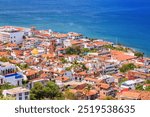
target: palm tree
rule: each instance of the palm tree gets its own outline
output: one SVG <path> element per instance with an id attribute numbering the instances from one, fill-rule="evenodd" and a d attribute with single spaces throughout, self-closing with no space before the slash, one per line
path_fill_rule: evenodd
<path id="1" fill-rule="evenodd" d="M 85 95 L 89 96 L 88 95 L 89 93 L 92 88 L 92 87 L 89 83 L 85 88 Z M 89 97 L 88 96 L 88 98 L 89 98 Z"/>

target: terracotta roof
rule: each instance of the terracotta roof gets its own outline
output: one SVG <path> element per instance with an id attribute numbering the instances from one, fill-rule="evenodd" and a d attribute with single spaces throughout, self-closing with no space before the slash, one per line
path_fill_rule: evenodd
<path id="1" fill-rule="evenodd" d="M 148 91 L 143 91 L 140 96 L 141 100 L 150 100 L 150 92 Z"/>
<path id="2" fill-rule="evenodd" d="M 84 72 L 79 72 L 75 74 L 80 75 L 81 75 L 85 76 L 89 74 L 85 72 L 87 71 L 82 71 Z"/>
<path id="3" fill-rule="evenodd" d="M 150 100 L 150 92 L 148 91 L 141 91 L 131 90 L 127 90 L 129 91 L 125 91 L 119 94 L 120 97 L 123 98 L 136 99 L 146 100 Z"/>
<path id="4" fill-rule="evenodd" d="M 64 77 L 57 77 L 56 80 L 61 80 L 59 81 L 66 82 L 70 80 L 68 79 L 70 78 L 66 77 L 62 76 Z"/>
<path id="5" fill-rule="evenodd" d="M 44 73 L 40 75 L 41 78 L 45 78 L 49 76 L 48 75 Z"/>
<path id="6" fill-rule="evenodd" d="M 30 76 L 38 73 L 38 71 L 36 70 L 35 70 L 30 69 L 26 70 L 26 74 L 25 72 L 26 76 Z"/>
<path id="7" fill-rule="evenodd" d="M 89 96 L 96 95 L 98 92 L 95 90 L 91 90 L 85 94 L 87 95 L 85 96 Z"/>
<path id="8" fill-rule="evenodd" d="M 85 83 L 81 84 L 80 84 L 76 86 L 75 85 L 75 89 L 80 90 L 82 90 L 88 85 Z"/>
<path id="9" fill-rule="evenodd" d="M 10 63 L 17 64 L 21 63 L 20 62 L 16 60 L 10 60 Z"/>
<path id="10" fill-rule="evenodd" d="M 87 77 L 85 78 L 84 79 L 84 80 L 93 82 L 98 83 L 102 81 L 95 78 L 91 78 Z"/>
<path id="11" fill-rule="evenodd" d="M 110 85 L 105 83 L 99 83 L 98 86 L 102 89 L 106 89 L 106 90 L 110 88 Z"/>
<path id="12" fill-rule="evenodd" d="M 23 55 L 23 51 L 19 50 L 13 50 L 16 55 Z"/>
<path id="13" fill-rule="evenodd" d="M 77 40 L 79 41 L 75 40 L 72 40 L 71 43 L 73 45 L 82 44 L 84 42 L 81 40 Z"/>
<path id="14" fill-rule="evenodd" d="M 50 54 L 43 54 L 42 57 L 45 58 L 51 58 L 55 57 L 55 55 L 53 54 L 48 53 Z"/>
<path id="15" fill-rule="evenodd" d="M 68 34 L 62 34 L 58 33 L 53 36 L 56 38 L 67 38 L 68 36 Z"/>
<path id="16" fill-rule="evenodd" d="M 10 55 L 9 52 L 5 51 L 7 52 L 0 52 L 0 56 L 6 56 Z"/>
<path id="17" fill-rule="evenodd" d="M 17 44 L 13 43 L 9 43 L 5 45 L 8 47 L 17 47 Z"/>
<path id="18" fill-rule="evenodd" d="M 120 98 L 129 99 L 140 99 L 140 96 L 141 92 L 133 90 L 124 90 L 126 91 L 122 91 L 122 92 L 118 94 Z"/>
<path id="19" fill-rule="evenodd" d="M 109 44 L 108 42 L 102 41 L 95 41 L 94 44 L 98 46 L 103 46 Z"/>
<path id="20" fill-rule="evenodd" d="M 138 57 L 134 56 L 128 55 L 121 51 L 113 50 L 111 50 L 112 57 L 115 59 L 119 60 L 120 61 L 131 60 L 136 58 Z"/>

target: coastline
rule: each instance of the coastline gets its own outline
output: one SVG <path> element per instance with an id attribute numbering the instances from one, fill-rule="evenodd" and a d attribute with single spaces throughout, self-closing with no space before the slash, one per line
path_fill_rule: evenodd
<path id="1" fill-rule="evenodd" d="M 129 48 L 136 52 L 139 52 L 144 53 L 144 57 L 146 57 L 150 58 L 150 53 L 147 52 L 149 51 L 143 51 L 142 47 L 141 49 L 139 48 L 134 47 L 134 45 L 132 46 L 128 46 L 128 44 L 127 43 L 119 42 L 122 40 L 120 36 L 119 40 L 117 40 L 118 42 L 117 43 L 127 48 Z M 105 41 L 110 42 L 116 45 L 117 45 L 115 41 L 117 41 L 112 38 L 114 37 L 111 38 L 108 33 L 108 36 L 104 37 L 95 36 L 93 35 L 94 36 L 90 35 L 88 35 L 90 36 L 86 35 L 86 33 L 77 32 L 75 33 L 79 33 L 85 36 L 86 37 L 96 39 Z M 63 31 L 57 31 L 56 29 L 56 32 L 63 33 L 67 33 L 69 32 Z M 45 30 L 48 30 L 48 28 L 45 28 Z M 43 28 L 39 28 L 40 30 Z M 145 54 L 146 53 L 148 54 Z"/>
<path id="2" fill-rule="evenodd" d="M 124 88 L 129 93 L 133 91 L 135 92 L 139 91 L 136 88 L 138 84 L 142 83 L 144 84 L 149 83 L 150 69 L 150 58 L 143 57 L 143 53 L 137 52 L 137 51 L 126 46 L 122 45 L 118 43 L 115 44 L 109 41 L 105 41 L 104 39 L 100 39 L 90 38 L 80 33 L 73 32 L 63 33 L 50 30 L 39 30 L 34 27 L 28 28 L 24 27 L 8 26 L 4 26 L 0 28 L 0 42 L 1 52 L 0 50 L 1 77 L 2 81 L 1 84 L 5 86 L 5 83 L 8 82 L 13 86 L 17 86 L 17 89 L 13 87 L 11 89 L 3 90 L 1 95 L 4 100 L 7 96 L 6 91 L 11 92 L 18 90 L 20 92 L 25 89 L 29 96 L 21 97 L 15 97 L 16 100 L 25 100 L 32 99 L 30 100 L 58 99 L 67 100 L 65 99 L 80 100 L 91 100 L 124 99 L 120 96 L 124 94 Z M 53 93 L 49 95 L 45 89 L 52 85 L 52 86 L 57 87 L 56 95 L 53 98 Z M 34 91 L 38 85 L 42 86 L 42 92 L 40 91 Z M 148 90 L 143 88 L 139 94 L 143 94 Z M 68 96 L 68 90 L 73 96 L 73 97 Z M 83 96 L 81 97 L 77 95 L 80 92 Z M 41 92 L 41 97 L 37 97 L 37 95 Z M 133 83 L 133 85 L 128 85 L 128 83 Z M 146 98 L 140 97 L 141 100 Z M 8 81 L 7 79 L 12 79 Z M 87 88 L 89 88 L 88 93 Z M 150 92 L 147 94 L 150 95 Z"/>
<path id="3" fill-rule="evenodd" d="M 106 38 L 108 39 L 104 38 L 98 37 L 95 38 L 94 36 L 86 36 L 86 35 L 79 32 L 75 32 L 81 34 L 85 37 L 94 39 L 99 40 L 100 40 L 112 43 L 115 45 L 119 45 L 123 47 L 131 49 L 133 52 L 139 52 L 144 54 L 144 58 L 145 57 L 146 57 L 150 58 L 150 54 L 145 54 L 146 53 L 138 48 L 134 48 L 133 46 L 128 46 L 124 43 L 120 43 L 117 39 L 118 42 L 117 43 L 111 39 Z M 60 33 L 68 33 L 66 32 L 58 32 Z M 57 32 L 59 31 L 55 31 Z M 121 40 L 121 39 L 120 38 L 120 40 Z M 111 40 L 112 40 L 112 41 L 111 42 Z"/>

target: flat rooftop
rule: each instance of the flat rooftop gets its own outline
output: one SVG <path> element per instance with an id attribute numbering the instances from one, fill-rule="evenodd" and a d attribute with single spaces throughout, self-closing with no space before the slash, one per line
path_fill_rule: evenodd
<path id="1" fill-rule="evenodd" d="M 11 95 L 15 94 L 27 92 L 31 91 L 27 89 L 22 87 L 19 87 L 11 89 L 7 90 L 3 90 L 9 94 L 13 94 Z"/>

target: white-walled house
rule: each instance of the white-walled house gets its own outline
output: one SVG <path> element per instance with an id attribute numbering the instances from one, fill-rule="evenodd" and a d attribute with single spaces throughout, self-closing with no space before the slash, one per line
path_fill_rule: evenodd
<path id="1" fill-rule="evenodd" d="M 115 80 L 113 76 L 109 75 L 104 75 L 98 78 L 98 79 L 102 80 L 107 83 L 109 84 L 114 83 Z"/>
<path id="2" fill-rule="evenodd" d="M 22 80 L 24 79 L 24 75 L 20 72 L 15 72 L 17 71 L 17 67 L 13 64 L 11 64 L 7 62 L 3 63 L 4 62 L 0 62 L 0 85 L 6 83 L 10 83 L 11 85 L 18 86 L 22 86 Z"/>
<path id="3" fill-rule="evenodd" d="M 70 78 L 72 80 L 73 79 L 73 75 L 71 71 L 65 71 L 64 74 L 64 76 Z"/>
<path id="4" fill-rule="evenodd" d="M 77 55 L 71 55 L 64 58 L 66 59 L 66 60 L 70 62 L 72 62 L 76 61 L 80 62 L 84 60 L 83 57 L 81 57 Z"/>
<path id="5" fill-rule="evenodd" d="M 10 64 L 9 62 L 0 62 L 0 75 L 3 75 L 10 74 L 15 72 L 17 68 L 16 67 L 14 64 Z"/>
<path id="6" fill-rule="evenodd" d="M 22 31 L 18 31 L 14 29 L 13 29 L 9 28 L 11 29 L 0 30 L 0 41 L 4 42 L 5 43 L 14 43 L 19 44 L 23 42 L 23 40 L 24 32 Z"/>
<path id="7" fill-rule="evenodd" d="M 18 87 L 16 88 L 15 88 L 7 90 L 3 90 L 2 95 L 3 93 L 4 97 L 11 96 L 15 98 L 17 100 L 29 100 L 30 98 L 30 90 L 26 89 L 27 88 Z"/>
<path id="8" fill-rule="evenodd" d="M 32 89 L 34 87 L 35 83 L 37 83 L 38 82 L 44 84 L 42 85 L 46 85 L 49 80 L 50 79 L 44 78 L 35 78 L 37 79 L 30 80 L 30 81 L 27 85 L 28 90 L 29 89 Z"/>
<path id="9" fill-rule="evenodd" d="M 22 43 L 24 39 L 22 38 L 25 36 L 32 36 L 31 29 L 30 28 L 26 28 L 11 26 L 2 26 L 4 27 L 0 27 L 0 41 L 1 41 L 5 43 L 13 43 L 18 44 Z"/>
<path id="10" fill-rule="evenodd" d="M 119 72 L 118 71 L 118 64 L 114 63 L 105 63 L 103 67 L 103 74 L 111 74 Z"/>
<path id="11" fill-rule="evenodd" d="M 0 84 L 9 83 L 12 85 L 17 86 L 22 86 L 22 82 L 24 78 L 23 74 L 18 72 L 19 73 L 15 73 L 7 75 L 4 76 L 0 75 L 0 81 L 1 79 Z"/>
<path id="12" fill-rule="evenodd" d="M 76 39 L 84 38 L 82 37 L 84 36 L 80 34 L 75 32 L 68 32 L 68 34 L 69 38 Z"/>
<path id="13" fill-rule="evenodd" d="M 68 48 L 66 47 L 71 47 L 72 46 L 71 41 L 70 39 L 67 39 L 63 41 L 63 42 L 64 47 Z"/>
<path id="14" fill-rule="evenodd" d="M 144 84 L 145 80 L 143 79 L 137 79 L 133 80 L 129 80 L 122 83 L 120 87 L 122 89 L 135 89 L 136 86 L 141 84 L 142 86 Z"/>

